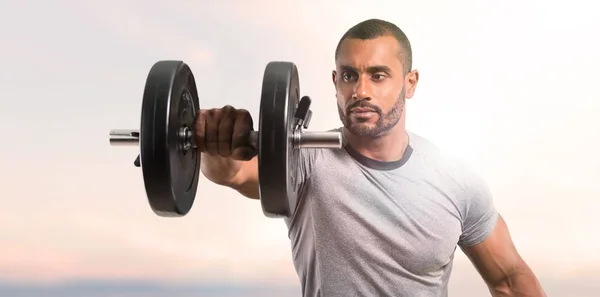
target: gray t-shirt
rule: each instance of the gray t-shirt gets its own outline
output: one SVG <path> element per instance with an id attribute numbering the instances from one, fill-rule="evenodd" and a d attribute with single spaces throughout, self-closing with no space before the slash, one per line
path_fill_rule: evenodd
<path id="1" fill-rule="evenodd" d="M 446 155 L 425 139 L 409 131 L 409 146 L 401 160 L 394 162 L 382 162 L 364 157 L 345 144 L 345 150 L 309 149 L 301 151 L 298 170 L 301 183 L 297 201 L 291 201 L 295 209 L 293 216 L 285 220 L 289 230 L 294 264 L 300 280 L 303 297 L 358 296 L 443 297 L 448 295 L 447 286 L 457 245 L 465 247 L 480 243 L 492 232 L 498 217 L 488 186 L 478 175 L 457 159 Z"/>

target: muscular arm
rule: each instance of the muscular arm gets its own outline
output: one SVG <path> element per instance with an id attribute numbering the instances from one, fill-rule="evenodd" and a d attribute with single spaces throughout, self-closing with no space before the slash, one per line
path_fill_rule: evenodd
<path id="1" fill-rule="evenodd" d="M 511 238 L 507 225 L 500 215 L 491 234 L 482 242 L 470 247 L 461 247 L 485 281 L 494 297 L 544 297 L 546 296 L 539 282 L 532 271 L 519 254 L 516 249 Z"/>
<path id="2" fill-rule="evenodd" d="M 542 297 L 546 296 L 533 272 L 518 253 L 512 240 L 506 223 L 495 207 L 491 190 L 482 177 L 471 170 L 467 170 L 465 182 L 466 193 L 463 208 L 463 231 L 458 244 L 473 264 L 486 283 L 493 297 Z"/>
<path id="3" fill-rule="evenodd" d="M 253 199 L 259 199 L 258 174 L 258 167 L 257 156 L 248 161 L 242 161 L 216 156 L 212 156 L 205 153 L 202 153 L 201 171 L 208 179 L 217 184 L 229 187 L 237 191 L 246 197 Z"/>

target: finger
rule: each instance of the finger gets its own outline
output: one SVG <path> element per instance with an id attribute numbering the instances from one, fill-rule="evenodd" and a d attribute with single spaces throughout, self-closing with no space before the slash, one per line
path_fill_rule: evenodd
<path id="1" fill-rule="evenodd" d="M 232 106 L 227 105 L 221 109 L 221 118 L 218 129 L 218 142 L 217 146 L 219 155 L 226 158 L 231 156 L 232 146 L 232 138 L 234 126 L 235 119 L 235 115 L 236 111 Z"/>
<path id="2" fill-rule="evenodd" d="M 205 145 L 206 125 L 207 111 L 205 110 L 200 110 L 200 112 L 198 112 L 194 121 L 194 125 L 195 139 L 196 145 L 199 152 L 204 152 L 206 149 Z"/>
<path id="3" fill-rule="evenodd" d="M 214 156 L 218 155 L 218 131 L 221 115 L 221 111 L 217 108 L 208 110 L 208 116 L 206 122 L 206 131 L 205 138 L 206 152 L 211 155 Z"/>
<path id="4" fill-rule="evenodd" d="M 236 114 L 236 118 L 233 130 L 232 141 L 232 158 L 242 160 L 249 160 L 256 155 L 256 149 L 251 146 L 250 139 L 250 132 L 253 131 L 253 122 L 250 113 L 245 110 L 239 110 Z"/>
<path id="5" fill-rule="evenodd" d="M 232 159 L 244 161 L 248 161 L 252 159 L 253 157 L 257 155 L 257 151 L 253 148 L 249 146 L 245 146 L 247 147 L 239 147 L 232 150 Z"/>

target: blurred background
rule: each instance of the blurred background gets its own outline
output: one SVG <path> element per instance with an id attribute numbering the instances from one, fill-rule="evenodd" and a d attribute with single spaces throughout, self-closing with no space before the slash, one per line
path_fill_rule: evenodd
<path id="1" fill-rule="evenodd" d="M 335 46 L 345 30 L 367 18 L 381 18 L 395 23 L 404 30 L 413 44 L 414 66 L 420 71 L 420 81 L 415 97 L 408 102 L 408 128 L 468 161 L 488 180 L 495 195 L 496 204 L 508 223 L 518 249 L 537 274 L 549 296 L 592 297 L 600 291 L 600 236 L 598 218 L 600 211 L 600 120 L 600 92 L 593 84 L 598 78 L 600 44 L 595 37 L 600 31 L 599 11 L 592 2 L 559 0 L 486 2 L 471 0 L 377 1 L 367 5 L 365 1 L 225 0 L 221 1 L 63 0 L 47 1 L 5 0 L 0 3 L 0 134 L 2 138 L 0 165 L 0 296 L 76 296 L 137 297 L 300 296 L 299 280 L 292 265 L 290 244 L 283 220 L 264 218 L 259 203 L 201 178 L 194 208 L 185 218 L 171 219 L 155 216 L 147 203 L 140 170 L 132 165 L 137 149 L 109 147 L 108 133 L 111 128 L 139 128 L 142 89 L 150 67 L 158 60 L 179 59 L 189 63 L 197 80 L 202 109 L 230 105 L 250 110 L 257 121 L 262 75 L 267 62 L 277 60 L 293 61 L 299 68 L 302 94 L 313 97 L 311 131 L 340 127 L 331 78 Z M 450 285 L 450 297 L 490 296 L 483 282 L 459 249 Z"/>

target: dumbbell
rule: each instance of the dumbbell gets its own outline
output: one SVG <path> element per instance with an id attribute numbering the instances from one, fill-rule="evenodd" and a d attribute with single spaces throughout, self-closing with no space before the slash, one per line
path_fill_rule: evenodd
<path id="1" fill-rule="evenodd" d="M 186 215 L 193 205 L 197 191 L 200 172 L 201 155 L 197 150 L 194 141 L 193 122 L 200 108 L 196 84 L 191 68 L 184 61 L 164 60 L 154 64 L 150 70 L 146 80 L 142 101 L 140 129 L 114 129 L 109 132 L 110 145 L 130 145 L 139 146 L 140 151 L 133 165 L 141 167 L 148 202 L 156 215 L 167 217 L 178 217 Z M 289 217 L 292 213 L 290 201 L 296 201 L 298 181 L 294 180 L 297 175 L 299 149 L 331 148 L 338 149 L 342 147 L 342 136 L 340 132 L 324 132 L 302 131 L 309 126 L 312 113 L 310 109 L 311 99 L 305 95 L 301 99 L 297 66 L 291 62 L 276 61 L 268 63 L 264 71 L 259 116 L 259 129 L 250 133 L 249 142 L 258 150 L 259 196 L 264 214 L 268 217 Z"/>

